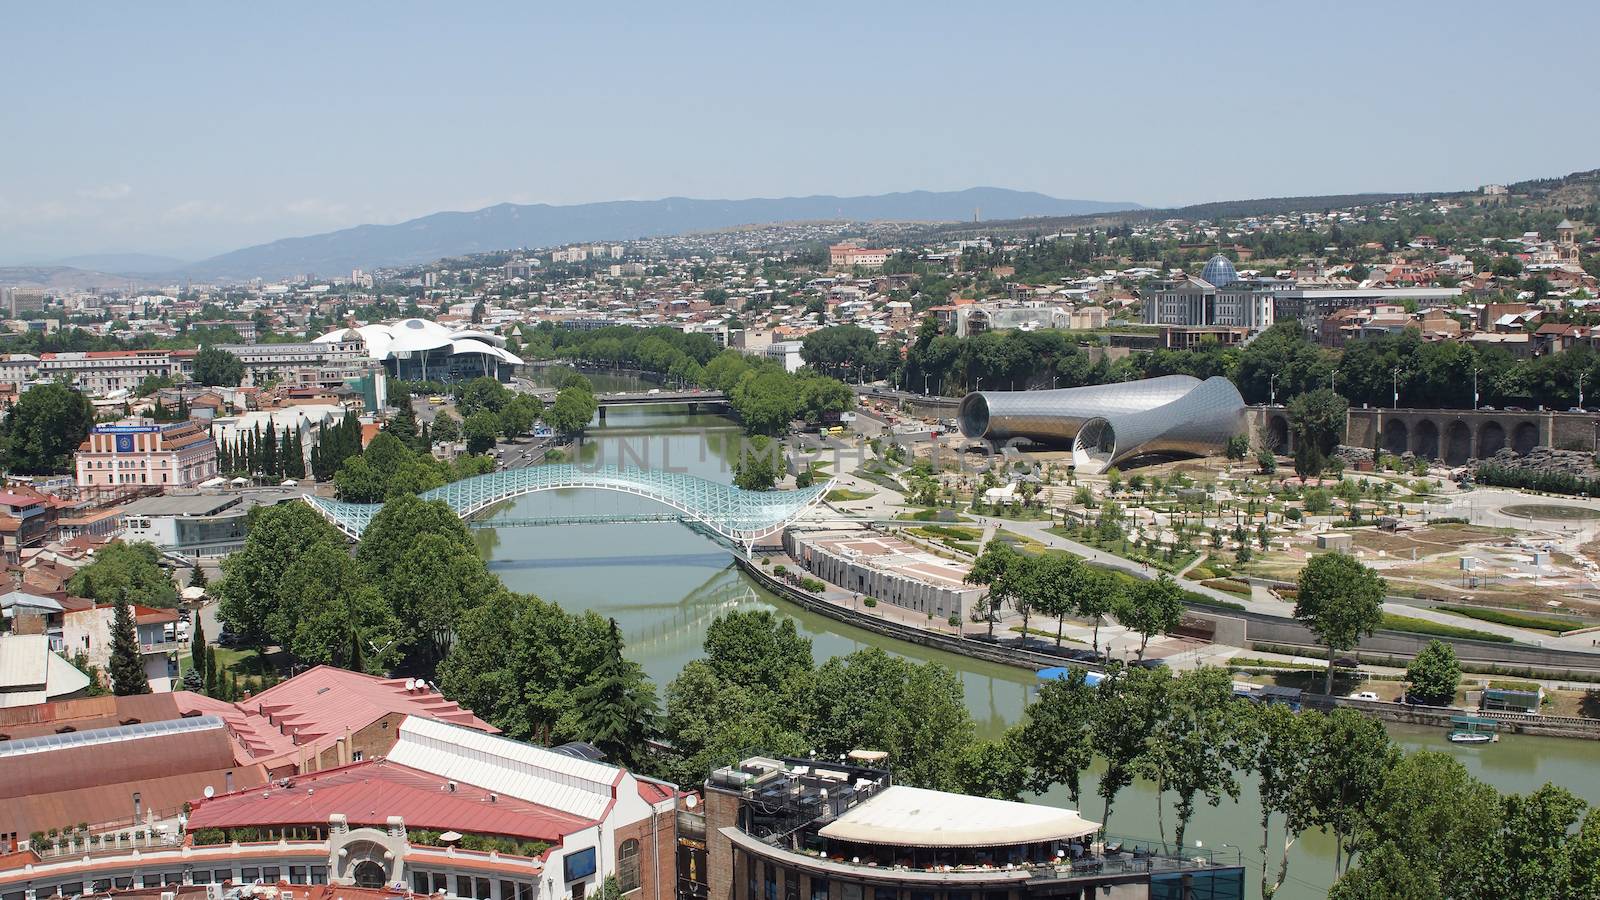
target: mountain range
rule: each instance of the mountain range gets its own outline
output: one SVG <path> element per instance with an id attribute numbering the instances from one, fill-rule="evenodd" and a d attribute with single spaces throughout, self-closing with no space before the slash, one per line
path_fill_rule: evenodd
<path id="1" fill-rule="evenodd" d="M 233 251 L 183 267 L 180 274 L 201 279 L 276 277 L 308 273 L 324 276 L 344 274 L 355 268 L 371 269 L 424 263 L 444 257 L 521 247 L 548 247 L 584 241 L 621 241 L 757 224 L 829 220 L 942 222 L 970 220 L 977 214 L 986 219 L 1015 219 L 1039 216 L 1069 216 L 1140 208 L 1139 204 L 1054 198 L 1045 194 L 988 187 L 948 192 L 918 191 L 854 197 L 824 196 L 715 200 L 676 197 L 644 201 L 614 201 L 562 206 L 501 204 L 469 212 L 440 212 L 392 225 L 364 225 L 316 235 L 284 239 Z"/>

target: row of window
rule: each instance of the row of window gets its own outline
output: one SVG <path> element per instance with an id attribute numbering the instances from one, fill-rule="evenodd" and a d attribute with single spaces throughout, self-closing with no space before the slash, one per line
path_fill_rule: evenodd
<path id="1" fill-rule="evenodd" d="M 417 895 L 433 895 L 441 892 L 473 900 L 533 900 L 536 886 L 532 883 L 507 879 L 491 879 L 486 877 L 413 870 L 410 875 L 413 889 Z"/>
<path id="2" fill-rule="evenodd" d="M 307 885 L 328 884 L 328 871 L 326 865 L 242 866 L 236 872 L 232 869 L 196 869 L 189 873 L 189 881 L 185 881 L 183 872 L 146 873 L 135 877 L 131 875 L 65 883 L 40 887 L 34 895 L 38 898 L 58 897 L 68 898 L 89 892 L 100 893 L 112 890 L 128 890 L 136 887 L 151 888 L 188 883 L 198 885 L 232 882 L 240 884 L 266 883 L 273 884 L 283 880 L 286 870 L 289 884 Z M 0 894 L 0 900 L 23 900 L 26 892 L 19 891 Z M 530 896 L 513 900 L 533 900 Z"/>

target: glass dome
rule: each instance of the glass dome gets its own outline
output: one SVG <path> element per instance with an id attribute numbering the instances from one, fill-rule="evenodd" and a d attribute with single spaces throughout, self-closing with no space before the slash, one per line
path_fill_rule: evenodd
<path id="1" fill-rule="evenodd" d="M 1210 259 L 1203 270 L 1201 278 L 1215 287 L 1223 287 L 1238 280 L 1237 272 L 1232 262 L 1226 257 L 1219 254 Z"/>

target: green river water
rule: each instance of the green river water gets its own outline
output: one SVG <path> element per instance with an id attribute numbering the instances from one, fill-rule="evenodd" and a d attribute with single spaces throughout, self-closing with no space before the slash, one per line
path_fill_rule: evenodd
<path id="1" fill-rule="evenodd" d="M 803 610 L 766 592 L 733 566 L 726 549 L 678 524 L 608 524 L 476 531 L 492 570 L 512 589 L 533 593 L 573 610 L 590 610 L 619 621 L 629 653 L 661 688 L 690 660 L 699 655 L 705 628 L 717 615 L 736 609 L 772 609 L 794 619 L 820 659 L 873 646 L 917 660 L 932 660 L 953 669 L 962 679 L 970 712 L 983 736 L 997 735 L 1021 716 L 1035 680 L 1029 670 L 993 664 L 893 641 Z M 592 426 L 580 451 L 582 461 L 619 465 L 671 466 L 713 480 L 732 481 L 724 452 L 734 452 L 739 428 L 727 418 L 672 406 L 609 410 L 606 423 Z M 1473 774 L 1505 791 L 1528 792 L 1549 780 L 1565 786 L 1592 803 L 1600 803 L 1600 745 L 1576 740 L 1508 735 L 1495 744 L 1472 748 L 1449 744 L 1442 729 L 1390 727 L 1391 736 L 1406 749 L 1435 748 L 1459 757 Z M 1259 814 L 1252 781 L 1245 777 L 1239 801 L 1201 807 L 1187 833 L 1208 847 L 1239 847 L 1252 876 L 1260 864 Z M 596 491 L 568 491 L 524 496 L 496 513 L 508 517 L 605 514 L 650 509 L 648 500 Z M 1332 840 L 1315 832 L 1304 835 L 1293 851 L 1289 881 L 1279 896 L 1291 900 L 1323 896 L 1332 878 Z M 1153 837 L 1158 836 L 1154 790 L 1140 782 L 1119 795 L 1111 826 L 1114 833 Z M 647 387 L 633 378 L 591 375 L 599 392 Z M 1083 784 L 1085 817 L 1097 820 L 1102 812 L 1091 772 Z M 1042 802 L 1068 806 L 1064 790 L 1044 796 Z M 536 379 L 543 383 L 560 378 L 560 370 L 547 370 Z M 1257 878 L 1246 877 L 1253 897 Z"/>

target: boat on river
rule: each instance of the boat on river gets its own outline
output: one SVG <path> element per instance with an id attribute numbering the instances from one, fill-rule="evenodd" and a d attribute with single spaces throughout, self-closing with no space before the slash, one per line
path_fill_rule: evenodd
<path id="1" fill-rule="evenodd" d="M 1449 741 L 1456 744 L 1475 745 L 1497 742 L 1499 738 L 1497 731 L 1499 725 L 1498 721 L 1470 716 L 1454 716 L 1451 721 L 1452 729 L 1448 737 Z"/>

